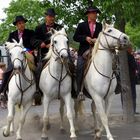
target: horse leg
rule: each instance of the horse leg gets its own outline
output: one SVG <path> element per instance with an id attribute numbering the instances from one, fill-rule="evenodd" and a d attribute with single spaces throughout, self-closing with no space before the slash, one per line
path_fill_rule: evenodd
<path id="1" fill-rule="evenodd" d="M 13 121 L 13 120 L 15 113 L 15 109 L 14 104 L 9 97 L 8 106 L 8 111 L 7 122 L 8 122 L 7 126 L 4 127 L 3 134 L 6 138 L 7 137 L 10 135 L 10 130 L 11 124 Z"/>
<path id="2" fill-rule="evenodd" d="M 109 113 L 111 105 L 111 100 L 112 100 L 111 96 L 107 97 L 106 96 L 105 103 L 105 112 L 108 118 L 109 114 Z M 99 130 L 98 128 L 99 131 L 96 131 L 99 132 L 100 131 L 101 133 L 104 129 L 104 126 L 102 124 Z"/>
<path id="3" fill-rule="evenodd" d="M 99 126 L 98 118 L 96 112 L 96 108 L 94 100 L 92 100 L 91 107 L 91 111 L 93 115 L 94 120 L 95 134 L 96 136 L 96 133 L 100 131 Z"/>
<path id="4" fill-rule="evenodd" d="M 44 96 L 43 103 L 44 107 L 44 111 L 43 120 L 43 126 L 41 138 L 43 140 L 47 140 L 48 139 L 47 132 L 47 126 L 49 122 L 48 110 L 49 108 L 50 99 L 45 95 Z"/>
<path id="5" fill-rule="evenodd" d="M 23 107 L 21 110 L 21 115 L 19 123 L 18 129 L 16 133 L 16 139 L 18 140 L 22 140 L 21 136 L 21 132 L 24 124 L 27 113 L 29 110 L 32 104 L 32 100 L 31 102 L 29 102 L 24 106 Z"/>
<path id="6" fill-rule="evenodd" d="M 13 116 L 13 121 L 11 123 L 10 130 L 10 134 L 14 134 L 14 118 Z M 15 113 L 14 112 L 14 114 L 15 114 Z"/>
<path id="7" fill-rule="evenodd" d="M 64 107 L 65 103 L 63 99 L 61 97 L 60 102 L 60 111 L 59 109 L 60 113 L 61 120 L 60 129 L 61 133 L 65 133 L 64 124 L 64 119 L 63 121 L 64 117 Z"/>
<path id="8" fill-rule="evenodd" d="M 71 135 L 69 136 L 73 139 L 76 139 L 75 129 L 74 124 L 72 110 L 71 102 L 72 103 L 71 95 L 69 92 L 68 94 L 64 96 L 64 100 L 66 105 L 67 112 L 67 116 L 70 124 L 70 131 Z"/>
<path id="9" fill-rule="evenodd" d="M 108 119 L 106 114 L 105 111 L 103 104 L 103 100 L 100 96 L 96 95 L 95 97 L 95 93 L 93 97 L 93 98 L 95 102 L 96 107 L 100 117 L 102 123 L 106 131 L 107 135 L 107 139 L 110 140 L 114 140 L 110 132 L 108 124 Z M 101 135 L 101 131 L 98 131 L 95 136 L 95 139 L 99 139 Z"/>
<path id="10" fill-rule="evenodd" d="M 78 99 L 74 99 L 74 104 L 75 116 L 75 125 L 76 129 L 75 127 L 76 131 L 80 130 L 78 128 L 78 112 L 79 100 Z"/>
<path id="11" fill-rule="evenodd" d="M 81 115 L 83 115 L 83 100 L 75 99 L 74 98 L 74 103 L 75 117 L 76 131 L 80 130 L 79 129 L 78 124 L 78 117 L 79 113 Z"/>

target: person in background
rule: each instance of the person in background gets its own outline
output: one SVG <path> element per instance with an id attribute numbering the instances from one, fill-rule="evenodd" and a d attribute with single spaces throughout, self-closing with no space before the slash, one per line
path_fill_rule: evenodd
<path id="1" fill-rule="evenodd" d="M 1 93 L 0 98 L 0 107 L 4 109 L 7 108 L 7 97 L 4 96 L 4 93 Z M 0 88 L 2 85 L 3 74 L 6 68 L 6 65 L 4 63 L 0 62 Z"/>
<path id="2" fill-rule="evenodd" d="M 128 61 L 129 70 L 130 82 L 131 86 L 132 100 L 133 104 L 134 114 L 138 114 L 136 111 L 136 75 L 137 65 L 134 57 L 132 53 L 132 47 L 129 47 L 127 51 Z"/>
<path id="3" fill-rule="evenodd" d="M 18 43 L 21 37 L 23 40 L 23 44 L 26 49 L 31 52 L 32 52 L 34 48 L 32 44 L 32 38 L 34 35 L 34 31 L 32 30 L 26 29 L 26 23 L 28 20 L 26 19 L 21 15 L 17 16 L 16 15 L 14 22 L 13 20 L 13 25 L 16 26 L 17 30 L 14 31 L 10 33 L 7 41 L 9 42 L 13 42 L 13 39 L 17 41 Z M 13 70 L 13 67 L 11 62 L 9 61 L 10 63 L 3 76 L 2 84 L 0 89 L 0 93 L 3 93 L 1 92 L 5 93 L 6 89 L 7 91 L 8 83 L 9 79 Z"/>
<path id="4" fill-rule="evenodd" d="M 73 37 L 74 41 L 78 42 L 80 43 L 78 52 L 77 69 L 76 75 L 77 87 L 77 97 L 81 91 L 81 85 L 82 85 L 84 69 L 85 59 L 84 57 L 87 51 L 91 50 L 93 48 L 97 38 L 99 34 L 102 30 L 102 24 L 98 22 L 97 21 L 97 15 L 101 13 L 99 9 L 97 7 L 93 6 L 94 7 L 89 7 L 84 14 L 87 16 L 87 20 L 79 24 L 77 28 Z"/>

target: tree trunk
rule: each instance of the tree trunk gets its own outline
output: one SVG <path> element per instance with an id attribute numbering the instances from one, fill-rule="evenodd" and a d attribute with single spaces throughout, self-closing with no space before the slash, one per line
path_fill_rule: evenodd
<path id="1" fill-rule="evenodd" d="M 128 69 L 129 69 L 128 62 L 127 53 L 128 52 L 124 51 L 120 53 L 120 74 L 121 78 L 122 92 L 122 96 L 121 94 L 122 99 L 123 115 L 123 120 L 126 122 L 133 122 L 134 120 L 134 113 L 132 99 L 131 87 L 130 82 L 129 72 Z"/>
<path id="2" fill-rule="evenodd" d="M 133 103 L 132 99 L 131 86 L 130 82 L 129 69 L 128 62 L 127 53 L 128 52 L 124 51 L 120 53 L 120 74 L 121 78 L 122 92 L 122 99 L 123 105 L 122 103 L 123 109 L 123 117 L 124 121 L 129 122 L 135 121 L 134 120 L 134 116 Z M 123 20 L 122 18 L 118 24 L 119 28 L 119 30 L 125 33 L 125 27 L 126 23 L 124 17 Z"/>

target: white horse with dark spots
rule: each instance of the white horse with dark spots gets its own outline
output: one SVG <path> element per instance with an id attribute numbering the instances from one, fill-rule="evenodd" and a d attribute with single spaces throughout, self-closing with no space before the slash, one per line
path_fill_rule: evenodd
<path id="1" fill-rule="evenodd" d="M 101 133 L 104 127 L 108 138 L 108 140 L 114 140 L 114 139 L 110 131 L 108 123 L 108 115 L 111 101 L 111 96 L 114 93 L 117 83 L 116 77 L 114 73 L 115 69 L 113 68 L 113 64 L 117 62 L 114 61 L 115 56 L 117 55 L 119 51 L 124 50 L 126 50 L 128 45 L 129 45 L 129 39 L 127 35 L 114 28 L 114 27 L 105 23 L 104 22 L 102 31 L 99 35 L 94 47 L 92 51 L 92 58 L 91 56 L 89 67 L 85 76 L 83 83 L 83 85 L 86 89 L 90 95 L 93 101 L 91 107 L 92 105 L 92 111 L 94 116 L 95 126 L 95 140 L 97 140 L 101 139 Z M 100 127 L 97 119 L 98 117 L 96 111 L 97 110 L 102 125 Z M 77 117 L 77 106 L 76 109 L 76 119 Z M 80 93 L 81 95 L 84 93 Z"/>
<path id="2" fill-rule="evenodd" d="M 27 113 L 32 104 L 32 102 L 33 96 L 36 90 L 35 82 L 33 73 L 30 69 L 27 63 L 27 58 L 25 57 L 25 53 L 22 39 L 21 38 L 19 43 L 17 43 L 14 39 L 14 43 L 6 42 L 5 46 L 9 52 L 11 60 L 13 67 L 13 72 L 11 78 L 9 82 L 8 91 L 8 111 L 7 122 L 7 126 L 4 127 L 3 135 L 6 137 L 10 135 L 10 133 L 13 133 L 14 131 L 14 123 L 15 109 L 15 105 L 17 105 L 21 106 L 21 110 L 20 119 L 18 125 L 18 129 L 16 133 L 16 139 L 18 140 L 22 140 L 21 133 L 25 119 Z"/>
<path id="3" fill-rule="evenodd" d="M 42 71 L 40 79 L 40 88 L 42 91 L 44 95 L 43 105 L 44 105 L 43 127 L 42 132 L 42 137 L 41 135 L 42 140 L 44 140 L 48 139 L 47 130 L 47 126 L 49 122 L 49 119 L 48 110 L 50 102 L 54 99 L 59 99 L 64 101 L 66 106 L 67 111 L 67 115 L 70 125 L 70 134 L 71 139 L 76 139 L 75 129 L 73 119 L 72 109 L 71 102 L 72 104 L 71 91 L 71 79 L 70 75 L 69 75 L 66 67 L 67 63 L 69 46 L 68 45 L 68 39 L 65 31 L 64 28 L 62 30 L 58 31 L 52 29 L 51 31 L 52 33 L 51 39 L 51 43 L 48 54 L 47 53 L 46 59 L 49 59 L 48 63 L 47 63 L 45 68 Z"/>

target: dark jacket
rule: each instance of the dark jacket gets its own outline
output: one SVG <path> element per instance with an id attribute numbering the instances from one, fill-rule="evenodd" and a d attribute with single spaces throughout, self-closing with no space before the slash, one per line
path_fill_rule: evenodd
<path id="1" fill-rule="evenodd" d="M 74 41 L 79 42 L 80 44 L 78 52 L 78 55 L 82 55 L 86 50 L 90 48 L 90 46 L 88 42 L 87 43 L 86 38 L 87 36 L 91 37 L 90 29 L 89 26 L 88 21 L 84 21 L 86 22 L 79 23 L 78 27 L 77 28 L 73 37 Z M 92 38 L 97 38 L 102 29 L 102 24 L 97 22 L 96 21 L 96 26 L 94 34 Z"/>
<path id="2" fill-rule="evenodd" d="M 36 27 L 35 31 L 34 44 L 35 47 L 40 47 L 40 46 L 42 42 L 46 43 L 46 45 L 50 43 L 50 38 L 49 34 L 46 34 L 50 31 L 47 30 L 47 27 L 45 23 L 42 24 Z M 42 56 L 46 54 L 48 52 L 48 48 L 41 48 L 41 52 Z M 62 26 L 55 23 L 53 27 L 51 27 L 57 30 L 59 30 L 63 27 Z M 49 42 L 48 40 L 49 37 Z"/>
<path id="3" fill-rule="evenodd" d="M 127 52 L 128 60 L 129 71 L 130 81 L 132 82 L 136 80 L 136 75 L 137 65 L 135 59 L 133 55 Z"/>
<path id="4" fill-rule="evenodd" d="M 34 48 L 31 42 L 32 38 L 34 35 L 34 31 L 33 30 L 25 29 L 23 33 L 22 39 L 23 37 L 23 43 L 24 47 L 29 49 L 31 50 L 35 49 Z M 12 42 L 14 41 L 11 39 L 15 39 L 18 43 L 19 41 L 18 34 L 18 30 L 15 31 L 10 33 L 7 41 Z"/>

